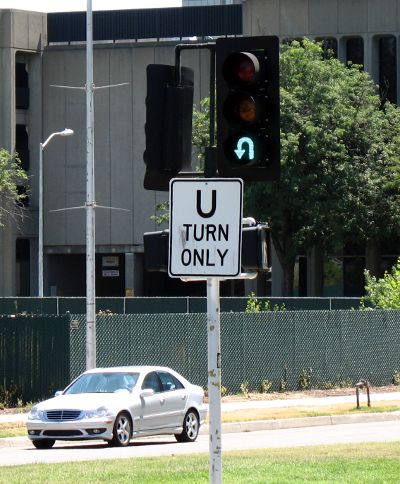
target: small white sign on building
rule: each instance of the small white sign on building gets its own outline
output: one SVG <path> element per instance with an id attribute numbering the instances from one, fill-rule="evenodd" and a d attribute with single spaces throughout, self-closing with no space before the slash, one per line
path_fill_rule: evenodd
<path id="1" fill-rule="evenodd" d="M 169 259 L 168 270 L 170 277 L 237 277 L 241 271 L 241 240 L 243 183 L 241 179 L 216 178 L 202 179 L 196 178 L 184 179 L 170 180 L 170 222 L 169 245 Z"/>

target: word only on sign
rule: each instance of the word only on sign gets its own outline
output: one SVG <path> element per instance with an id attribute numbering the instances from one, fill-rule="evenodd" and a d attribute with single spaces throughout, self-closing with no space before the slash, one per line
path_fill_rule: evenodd
<path id="1" fill-rule="evenodd" d="M 241 269 L 241 252 L 243 181 L 239 179 L 214 178 L 206 179 L 172 179 L 170 183 L 170 206 L 169 259 L 168 270 L 170 277 L 235 277 L 240 275 Z"/>

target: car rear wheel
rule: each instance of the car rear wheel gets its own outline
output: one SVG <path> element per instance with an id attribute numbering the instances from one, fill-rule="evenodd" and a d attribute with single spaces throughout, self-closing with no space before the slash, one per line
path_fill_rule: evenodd
<path id="1" fill-rule="evenodd" d="M 132 426 L 130 416 L 125 412 L 121 412 L 123 413 L 118 414 L 115 420 L 113 430 L 113 438 L 108 443 L 113 446 L 124 447 L 128 446 L 131 438 L 132 432 Z"/>
<path id="2" fill-rule="evenodd" d="M 199 419 L 198 415 L 196 411 L 191 409 L 186 413 L 183 424 L 183 430 L 181 434 L 175 434 L 175 437 L 178 442 L 194 442 L 197 438 L 199 431 L 200 426 Z"/>
<path id="3" fill-rule="evenodd" d="M 32 442 L 34 446 L 38 449 L 48 449 L 52 448 L 55 443 L 55 440 L 53 439 L 46 439 L 42 440 L 33 440 Z"/>

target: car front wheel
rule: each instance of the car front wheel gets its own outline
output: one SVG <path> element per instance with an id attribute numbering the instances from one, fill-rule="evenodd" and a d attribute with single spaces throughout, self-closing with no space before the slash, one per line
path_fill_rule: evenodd
<path id="1" fill-rule="evenodd" d="M 38 449 L 48 449 L 52 448 L 55 443 L 55 440 L 53 439 L 45 439 L 41 440 L 33 440 L 32 442 L 34 446 Z"/>
<path id="2" fill-rule="evenodd" d="M 183 430 L 181 434 L 175 434 L 175 437 L 178 442 L 194 442 L 197 438 L 199 431 L 200 426 L 198 414 L 195 410 L 189 410 L 186 414 L 184 419 L 183 426 Z"/>
<path id="3" fill-rule="evenodd" d="M 129 416 L 126 412 L 121 412 L 123 413 L 118 414 L 115 420 L 113 430 L 113 437 L 109 444 L 113 446 L 124 447 L 128 446 L 131 438 L 132 430 L 131 420 Z"/>

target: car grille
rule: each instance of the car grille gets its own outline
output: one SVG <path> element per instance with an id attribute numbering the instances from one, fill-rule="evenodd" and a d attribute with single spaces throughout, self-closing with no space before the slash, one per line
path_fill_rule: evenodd
<path id="1" fill-rule="evenodd" d="M 59 430 L 61 431 L 55 430 L 48 430 L 43 432 L 44 437 L 45 436 L 56 437 L 66 437 L 81 436 L 84 434 L 79 430 Z"/>
<path id="2" fill-rule="evenodd" d="M 61 422 L 66 421 L 79 420 L 82 416 L 82 412 L 79 410 L 51 410 L 45 412 L 47 421 L 54 421 Z"/>

